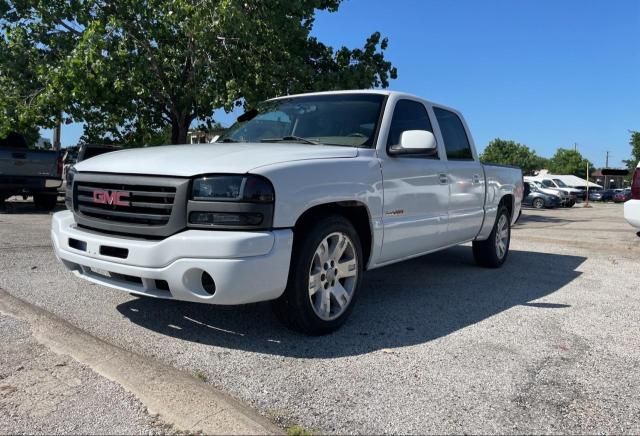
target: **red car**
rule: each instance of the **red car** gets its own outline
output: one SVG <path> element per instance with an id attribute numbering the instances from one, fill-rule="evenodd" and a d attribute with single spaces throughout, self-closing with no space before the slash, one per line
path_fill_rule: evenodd
<path id="1" fill-rule="evenodd" d="M 630 199 L 631 199 L 631 190 L 629 189 L 625 189 L 624 191 L 618 192 L 614 194 L 613 201 L 616 203 L 625 202 Z"/>

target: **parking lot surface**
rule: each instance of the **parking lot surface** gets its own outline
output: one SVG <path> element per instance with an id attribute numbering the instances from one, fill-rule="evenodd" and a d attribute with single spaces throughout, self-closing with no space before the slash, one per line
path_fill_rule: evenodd
<path id="1" fill-rule="evenodd" d="M 202 377 L 285 427 L 296 424 L 315 432 L 367 433 L 640 433 L 640 281 L 640 239 L 622 217 L 622 205 L 598 204 L 589 209 L 526 210 L 512 233 L 511 253 L 504 267 L 496 271 L 475 267 L 469 246 L 461 246 L 367 273 L 354 314 L 341 330 L 329 336 L 310 338 L 290 332 L 279 324 L 266 303 L 239 307 L 219 307 L 139 298 L 77 279 L 56 261 L 49 240 L 50 214 L 36 213 L 26 204 L 10 205 L 8 213 L 0 214 L 0 288 L 61 317 L 93 335 L 124 348 L 156 359 Z"/>

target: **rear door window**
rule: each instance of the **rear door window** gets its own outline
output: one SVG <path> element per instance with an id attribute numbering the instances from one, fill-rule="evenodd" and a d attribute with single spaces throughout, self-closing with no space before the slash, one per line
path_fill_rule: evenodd
<path id="1" fill-rule="evenodd" d="M 457 114 L 445 109 L 434 107 L 434 111 L 444 140 L 448 160 L 473 160 L 473 155 L 469 141 L 463 124 Z"/>

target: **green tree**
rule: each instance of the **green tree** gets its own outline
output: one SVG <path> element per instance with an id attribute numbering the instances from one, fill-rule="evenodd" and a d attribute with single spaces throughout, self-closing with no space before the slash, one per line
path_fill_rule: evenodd
<path id="1" fill-rule="evenodd" d="M 622 161 L 627 165 L 629 170 L 633 171 L 636 167 L 640 161 L 640 131 L 630 131 L 630 139 L 629 144 L 631 147 L 631 159 Z"/>
<path id="2" fill-rule="evenodd" d="M 566 175 L 571 174 L 582 178 L 587 179 L 587 163 L 590 169 L 594 168 L 592 163 L 585 158 L 576 150 L 562 148 L 558 148 L 553 157 L 549 159 L 548 166 L 549 171 L 553 174 Z"/>
<path id="3" fill-rule="evenodd" d="M 48 0 L 0 0 L 0 38 L 3 44 L 1 55 L 15 60 L 22 54 L 22 65 L 0 60 L 0 66 L 8 77 L 14 77 L 17 70 L 30 73 L 31 77 L 19 81 L 19 100 L 28 101 L 26 105 L 13 105 L 7 101 L 5 83 L 0 81 L 0 109 L 13 106 L 15 113 L 0 114 L 7 118 L 29 118 L 30 122 L 45 125 L 55 123 L 57 115 L 64 111 L 66 117 L 87 123 L 87 139 L 110 137 L 117 142 L 139 142 L 162 133 L 167 125 L 171 128 L 170 143 L 184 142 L 189 128 L 194 121 L 211 124 L 213 111 L 221 107 L 229 111 L 240 105 L 250 106 L 266 98 L 295 92 L 352 88 L 387 87 L 390 79 L 397 77 L 397 71 L 384 56 L 388 41 L 376 32 L 369 37 L 362 48 L 350 49 L 345 47 L 335 50 L 310 35 L 317 10 L 336 12 L 342 0 L 294 0 L 282 1 L 246 0 L 120 0 L 116 1 L 98 0 L 56 1 Z"/>
<path id="4" fill-rule="evenodd" d="M 546 159 L 536 155 L 529 147 L 511 140 L 505 140 L 497 138 L 489 143 L 480 157 L 481 161 L 485 163 L 494 163 L 508 165 L 513 165 L 521 168 L 524 175 L 533 175 L 534 171 L 544 168 L 546 163 Z"/>

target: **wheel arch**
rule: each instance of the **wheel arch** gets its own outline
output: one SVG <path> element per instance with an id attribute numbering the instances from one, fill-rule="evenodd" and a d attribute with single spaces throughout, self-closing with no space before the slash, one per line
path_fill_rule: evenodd
<path id="1" fill-rule="evenodd" d="M 325 203 L 313 206 L 305 210 L 297 219 L 293 229 L 294 233 L 294 239 L 298 237 L 308 228 L 320 219 L 330 215 L 341 215 L 352 223 L 361 241 L 365 268 L 368 264 L 371 257 L 373 244 L 373 239 L 372 218 L 368 207 L 363 202 L 352 200 L 354 201 L 341 201 Z"/>
<path id="2" fill-rule="evenodd" d="M 515 196 L 512 194 L 506 194 L 501 198 L 499 203 L 498 204 L 498 210 L 501 206 L 505 206 L 508 210 L 510 219 L 514 218 L 513 217 L 513 213 L 515 208 Z"/>

